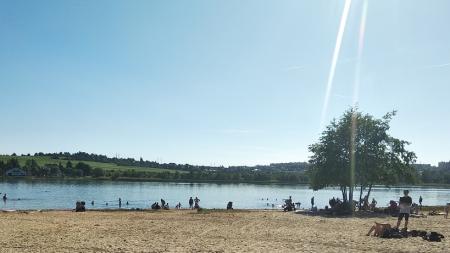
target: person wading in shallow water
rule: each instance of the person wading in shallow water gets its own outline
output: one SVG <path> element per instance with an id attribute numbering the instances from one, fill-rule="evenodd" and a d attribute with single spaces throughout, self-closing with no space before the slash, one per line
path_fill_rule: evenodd
<path id="1" fill-rule="evenodd" d="M 400 197 L 399 204 L 400 210 L 398 218 L 398 220 L 396 228 L 398 229 L 400 225 L 403 218 L 404 216 L 405 220 L 405 224 L 404 229 L 407 230 L 408 222 L 411 210 L 412 200 L 410 196 L 408 196 L 409 192 L 408 190 L 404 190 L 404 196 L 402 197 Z"/>

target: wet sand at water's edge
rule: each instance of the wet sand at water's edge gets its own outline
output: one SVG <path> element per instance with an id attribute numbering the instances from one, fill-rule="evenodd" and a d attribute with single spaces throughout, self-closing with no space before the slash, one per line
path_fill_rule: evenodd
<path id="1" fill-rule="evenodd" d="M 428 242 L 419 237 L 402 239 L 384 239 L 365 236 L 373 221 L 395 224 L 396 218 L 391 217 L 379 218 L 328 218 L 275 211 L 224 211 L 199 213 L 187 210 L 172 211 L 142 212 L 112 212 L 90 211 L 83 213 L 64 211 L 36 212 L 0 212 L 0 252 L 176 252 L 356 252 L 450 252 L 450 219 L 446 220 L 441 216 L 430 216 L 426 218 L 410 218 L 410 229 L 416 229 L 439 232 L 448 237 L 441 242 Z"/>

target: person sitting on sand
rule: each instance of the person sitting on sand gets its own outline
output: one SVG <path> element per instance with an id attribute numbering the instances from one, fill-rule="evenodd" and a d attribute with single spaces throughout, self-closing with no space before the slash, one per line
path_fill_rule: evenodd
<path id="1" fill-rule="evenodd" d="M 363 210 L 368 210 L 369 206 L 368 201 L 368 195 L 366 195 L 363 200 Z"/>
<path id="2" fill-rule="evenodd" d="M 154 202 L 151 206 L 151 209 L 156 210 L 160 209 L 162 207 L 160 207 L 158 202 Z"/>
<path id="3" fill-rule="evenodd" d="M 415 203 L 413 203 L 411 207 L 411 212 L 412 214 L 416 214 L 417 215 L 419 211 L 419 205 Z"/>
<path id="4" fill-rule="evenodd" d="M 233 208 L 232 205 L 233 207 L 233 202 L 229 201 L 227 204 L 227 210 L 233 210 Z"/>
<path id="5" fill-rule="evenodd" d="M 161 207 L 164 207 L 166 202 L 165 201 L 164 199 L 161 199 Z"/>
<path id="6" fill-rule="evenodd" d="M 333 198 L 329 200 L 329 204 L 330 208 L 334 208 L 334 207 L 336 204 L 336 200 L 333 196 Z"/>
<path id="7" fill-rule="evenodd" d="M 374 210 L 377 204 L 377 200 L 376 202 L 375 198 L 373 198 L 371 203 L 370 208 L 372 211 Z"/>
<path id="8" fill-rule="evenodd" d="M 399 204 L 400 208 L 397 225 L 396 228 L 398 229 L 400 225 L 403 218 L 405 219 L 405 222 L 404 229 L 407 230 L 408 222 L 411 210 L 411 208 L 412 200 L 410 196 L 408 196 L 409 192 L 408 190 L 404 190 L 404 196 L 402 197 L 400 197 Z"/>
<path id="9" fill-rule="evenodd" d="M 289 196 L 289 199 L 285 200 L 285 204 L 283 206 L 283 210 L 286 211 L 290 211 L 295 210 L 295 207 L 291 196 Z"/>
<path id="10" fill-rule="evenodd" d="M 85 202 L 83 201 L 77 201 L 76 204 L 75 212 L 84 212 L 86 210 L 85 207 Z"/>
<path id="11" fill-rule="evenodd" d="M 390 224 L 386 224 L 380 223 L 375 222 L 375 223 L 370 229 L 367 234 L 369 237 L 373 230 L 374 232 L 373 236 L 379 237 L 383 235 L 385 230 L 390 229 L 391 229 L 391 225 Z"/>
<path id="12" fill-rule="evenodd" d="M 196 209 L 200 208 L 199 204 L 200 200 L 197 196 L 194 200 L 194 209 Z"/>

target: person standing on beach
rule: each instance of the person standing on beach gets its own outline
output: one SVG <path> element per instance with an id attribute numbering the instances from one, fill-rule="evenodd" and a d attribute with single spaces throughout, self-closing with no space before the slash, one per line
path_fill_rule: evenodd
<path id="1" fill-rule="evenodd" d="M 422 207 L 422 203 L 423 199 L 421 195 L 419 198 L 419 203 L 420 207 Z"/>
<path id="2" fill-rule="evenodd" d="M 450 203 L 447 203 L 444 212 L 445 210 L 445 215 L 444 216 L 446 220 L 448 218 L 448 216 L 450 209 Z"/>
<path id="3" fill-rule="evenodd" d="M 121 198 L 119 198 L 119 208 L 121 208 L 122 204 Z"/>
<path id="4" fill-rule="evenodd" d="M 311 203 L 313 209 L 314 206 L 314 195 L 311 199 Z"/>
<path id="5" fill-rule="evenodd" d="M 190 209 L 193 209 L 193 206 L 194 202 L 192 197 L 190 197 L 189 201 L 189 205 Z"/>
<path id="6" fill-rule="evenodd" d="M 408 222 L 411 210 L 412 200 L 410 196 L 408 196 L 409 192 L 408 190 L 404 190 L 404 196 L 402 197 L 400 197 L 399 204 L 400 210 L 398 218 L 398 220 L 396 228 L 398 229 L 400 225 L 403 218 L 404 216 L 405 220 L 405 224 L 404 229 L 407 230 Z"/>

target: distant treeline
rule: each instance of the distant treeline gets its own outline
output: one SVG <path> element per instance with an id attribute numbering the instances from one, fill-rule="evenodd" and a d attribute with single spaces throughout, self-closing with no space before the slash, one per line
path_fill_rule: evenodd
<path id="1" fill-rule="evenodd" d="M 144 167 L 164 169 L 188 171 L 202 171 L 200 172 L 209 171 L 243 172 L 247 172 L 248 170 L 278 172 L 305 172 L 309 163 L 304 162 L 286 163 L 273 163 L 269 165 L 245 166 L 232 166 L 228 167 L 220 166 L 202 166 L 186 164 L 166 163 L 160 163 L 153 161 L 144 160 L 141 158 L 137 160 L 133 158 L 128 158 L 108 157 L 105 155 L 91 154 L 84 152 L 71 153 L 67 152 L 53 153 L 41 153 L 35 153 L 34 156 L 41 156 L 50 157 L 53 159 L 58 159 L 78 161 L 88 161 L 108 163 L 113 163 L 120 166 L 129 166 Z"/>
<path id="2" fill-rule="evenodd" d="M 438 166 L 432 166 L 429 164 L 417 164 L 413 166 L 417 169 L 417 170 L 421 180 L 423 183 L 436 184 L 450 184 L 450 162 L 440 162 Z"/>
<path id="3" fill-rule="evenodd" d="M 263 171 L 253 170 L 224 172 L 226 171 L 208 170 L 201 171 L 199 170 L 192 170 L 188 172 L 170 171 L 159 172 L 129 169 L 119 170 L 111 170 L 95 167 L 83 162 L 73 162 L 69 160 L 65 163 L 52 164 L 48 164 L 41 166 L 32 158 L 28 159 L 22 167 L 17 158 L 13 157 L 5 162 L 0 160 L 0 171 L 3 176 L 9 169 L 18 168 L 26 172 L 27 176 L 40 177 L 40 178 L 51 177 L 63 178 L 64 177 L 88 177 L 97 178 L 124 179 L 154 180 L 175 181 L 187 181 L 196 182 L 206 181 L 229 182 L 255 182 L 294 183 L 308 183 L 308 178 L 304 172 L 280 171 Z"/>
<path id="4" fill-rule="evenodd" d="M 307 173 L 309 164 L 304 162 L 286 163 L 275 163 L 268 165 L 246 166 L 233 166 L 229 167 L 217 166 L 201 166 L 185 164 L 165 163 L 160 163 L 153 161 L 136 160 L 132 158 L 111 158 L 104 155 L 92 154 L 84 152 L 71 153 L 67 152 L 53 153 L 34 153 L 34 157 L 49 157 L 53 159 L 68 160 L 54 164 L 47 164 L 40 167 L 31 154 L 21 155 L 30 157 L 22 167 L 16 158 L 17 154 L 12 154 L 12 158 L 6 161 L 0 161 L 0 169 L 1 175 L 5 175 L 6 171 L 13 168 L 22 168 L 29 176 L 40 177 L 83 177 L 106 178 L 116 179 L 121 178 L 135 178 L 152 180 L 195 181 L 251 182 L 307 183 L 310 181 Z M 416 164 L 413 166 L 417 169 L 418 182 L 426 184 L 450 184 L 450 162 L 440 162 L 438 167 L 427 164 Z M 93 162 L 112 163 L 121 166 L 167 169 L 172 171 L 168 171 L 160 172 L 130 169 L 118 170 L 111 170 L 94 167 L 86 163 L 91 161 Z"/>

